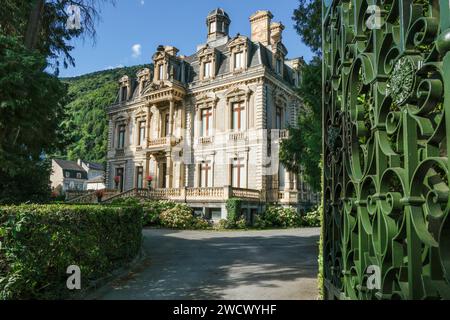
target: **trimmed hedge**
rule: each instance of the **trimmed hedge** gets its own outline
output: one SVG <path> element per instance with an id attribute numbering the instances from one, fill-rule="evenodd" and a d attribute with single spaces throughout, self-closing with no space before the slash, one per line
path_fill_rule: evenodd
<path id="1" fill-rule="evenodd" d="M 82 289 L 86 289 L 92 281 L 99 279 L 126 262 L 131 261 L 137 254 L 140 249 L 142 240 L 142 209 L 136 206 L 128 207 L 85 205 L 24 205 L 0 207 L 0 299 L 62 299 L 72 297 L 75 292 L 69 291 L 66 287 L 66 280 L 71 275 L 65 274 L 69 265 L 78 265 L 81 270 L 81 281 Z"/>

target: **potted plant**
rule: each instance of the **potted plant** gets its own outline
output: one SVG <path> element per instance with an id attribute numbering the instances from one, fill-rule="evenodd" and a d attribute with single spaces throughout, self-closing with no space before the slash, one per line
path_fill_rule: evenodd
<path id="1" fill-rule="evenodd" d="M 147 176 L 146 181 L 147 179 L 148 186 L 149 191 L 151 188 L 151 183 L 153 179 L 152 176 Z"/>
<path id="2" fill-rule="evenodd" d="M 98 190 L 94 193 L 96 194 L 98 203 L 101 203 L 102 199 L 104 195 L 104 190 Z"/>
<path id="3" fill-rule="evenodd" d="M 120 180 L 120 176 L 115 176 L 114 178 L 115 184 L 115 188 L 118 189 L 118 187 Z"/>

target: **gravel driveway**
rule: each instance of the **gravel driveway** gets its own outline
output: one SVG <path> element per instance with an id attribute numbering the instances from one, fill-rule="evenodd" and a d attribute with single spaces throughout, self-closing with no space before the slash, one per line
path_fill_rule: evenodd
<path id="1" fill-rule="evenodd" d="M 113 281 L 93 294 L 95 299 L 159 299 L 199 299 L 203 300 L 218 299 L 276 299 L 317 299 L 317 263 L 319 232 L 318 228 L 302 229 L 224 232 L 208 231 L 179 231 L 160 229 L 144 229 L 144 250 L 146 259 L 126 275 Z"/>

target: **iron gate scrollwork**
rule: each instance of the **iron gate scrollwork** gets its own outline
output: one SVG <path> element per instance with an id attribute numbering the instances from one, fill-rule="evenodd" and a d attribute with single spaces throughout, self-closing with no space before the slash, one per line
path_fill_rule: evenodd
<path id="1" fill-rule="evenodd" d="M 450 119 L 450 0 L 352 0 L 323 0 L 323 94 L 324 234 L 323 249 L 325 298 L 352 299 L 450 299 L 450 237 L 449 160 L 448 156 Z M 379 282 L 372 282 L 376 267 L 379 271 Z"/>

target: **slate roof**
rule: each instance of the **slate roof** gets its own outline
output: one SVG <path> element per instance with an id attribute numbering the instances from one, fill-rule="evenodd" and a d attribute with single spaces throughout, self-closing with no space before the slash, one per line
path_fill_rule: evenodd
<path id="1" fill-rule="evenodd" d="M 80 171 L 85 172 L 84 168 L 82 166 L 78 165 L 78 161 L 72 161 L 60 159 L 54 159 L 55 162 L 64 170 Z M 84 163 L 88 166 L 88 168 L 93 170 L 104 171 L 104 168 L 102 164 L 91 162 L 85 161 L 81 161 Z"/>
<path id="2" fill-rule="evenodd" d="M 76 161 L 71 161 L 59 159 L 54 159 L 54 160 L 62 169 L 67 170 L 80 171 L 84 172 L 85 171 L 81 166 L 80 167 Z"/>
<path id="3" fill-rule="evenodd" d="M 274 70 L 274 66 L 272 65 L 273 57 L 273 53 L 271 49 L 258 42 L 254 42 L 249 38 L 247 37 L 249 46 L 250 56 L 248 67 L 251 68 L 259 66 L 264 66 L 270 70 Z M 200 47 L 207 45 L 215 49 L 218 53 L 217 60 L 216 58 L 217 68 L 216 75 L 219 76 L 230 73 L 230 64 L 232 58 L 228 49 L 228 44 L 240 35 L 238 33 L 235 38 L 227 36 L 219 39 L 219 43 L 212 43 L 201 45 Z M 177 68 L 184 68 L 185 79 L 183 81 L 186 85 L 199 80 L 200 72 L 200 67 L 198 59 L 198 51 L 189 56 L 175 58 Z M 287 58 L 284 65 L 283 79 L 286 83 L 293 86 L 294 82 L 293 76 L 295 71 L 290 66 Z M 132 94 L 128 101 L 133 101 L 140 96 L 139 92 L 139 83 L 134 79 L 132 79 Z M 227 13 L 223 9 L 219 8 L 210 12 L 210 15 L 222 15 L 228 17 Z M 281 50 L 286 50 L 283 44 L 278 44 L 281 46 Z M 116 97 L 116 103 L 119 102 L 119 93 Z M 274 72 L 274 76 L 279 76 Z"/>
<path id="4" fill-rule="evenodd" d="M 86 163 L 89 168 L 93 170 L 104 171 L 104 166 L 101 164 L 92 162 L 84 161 L 82 162 Z"/>
<path id="5" fill-rule="evenodd" d="M 226 16 L 225 17 L 229 18 L 229 16 L 222 8 L 218 8 L 213 10 L 208 14 L 208 17 L 216 15 Z"/>

